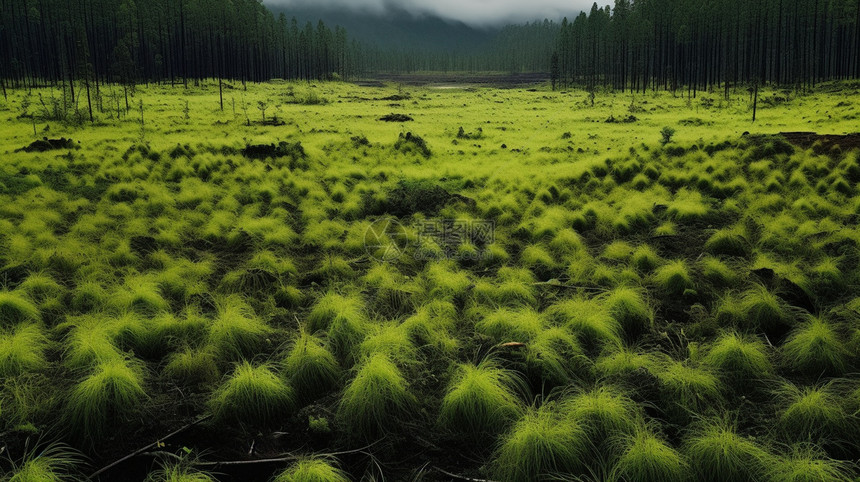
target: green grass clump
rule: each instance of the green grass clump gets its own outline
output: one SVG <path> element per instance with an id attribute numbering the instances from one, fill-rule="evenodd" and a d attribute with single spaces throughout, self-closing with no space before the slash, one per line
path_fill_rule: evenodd
<path id="1" fill-rule="evenodd" d="M 236 366 L 235 370 L 226 381 L 212 395 L 208 405 L 215 420 L 256 425 L 262 425 L 286 418 L 295 406 L 296 396 L 292 388 L 283 381 L 266 365 L 254 366 L 247 362 L 242 362 Z"/>
<path id="2" fill-rule="evenodd" d="M 0 330 L 0 378 L 7 378 L 44 369 L 48 364 L 45 356 L 48 340 L 39 325 L 32 323 L 21 324 L 10 330 Z"/>
<path id="3" fill-rule="evenodd" d="M 748 255 L 750 250 L 750 246 L 741 229 L 733 228 L 735 229 L 723 229 L 716 232 L 705 242 L 705 250 L 712 254 L 719 255 L 744 257 Z"/>
<path id="4" fill-rule="evenodd" d="M 489 314 L 476 323 L 475 327 L 478 332 L 491 338 L 498 343 L 513 342 L 525 343 L 537 336 L 544 327 L 542 318 L 536 311 L 530 308 L 523 308 L 518 310 L 500 309 Z"/>
<path id="5" fill-rule="evenodd" d="M 740 308 L 744 315 L 746 323 L 750 324 L 752 328 L 764 331 L 769 334 L 784 327 L 788 323 L 787 319 L 788 315 L 783 303 L 776 294 L 770 292 L 767 288 L 762 285 L 756 285 L 743 294 L 740 303 Z"/>
<path id="6" fill-rule="evenodd" d="M 605 354 L 598 358 L 594 366 L 596 373 L 603 377 L 612 378 L 623 378 L 634 374 L 640 371 L 644 371 L 648 372 L 657 367 L 658 359 L 652 353 L 644 352 L 638 352 L 625 347 L 619 347 L 613 351 Z"/>
<path id="7" fill-rule="evenodd" d="M 764 342 L 757 338 L 733 332 L 729 332 L 720 336 L 709 349 L 703 360 L 705 364 L 718 370 L 733 379 L 737 378 L 740 382 L 751 379 L 766 377 L 773 373 L 773 367 L 767 352 Z"/>
<path id="8" fill-rule="evenodd" d="M 831 382 L 822 386 L 799 387 L 789 382 L 784 382 L 776 390 L 776 398 L 784 408 L 780 413 L 777 420 L 778 429 L 788 440 L 799 441 L 836 436 L 847 427 L 847 414 L 842 406 L 840 396 Z"/>
<path id="9" fill-rule="evenodd" d="M 720 398 L 722 388 L 722 384 L 715 374 L 707 368 L 694 366 L 688 363 L 677 361 L 670 361 L 659 368 L 655 374 L 658 378 L 662 388 L 666 395 L 666 401 L 671 404 L 676 404 L 683 410 L 695 410 L 709 405 Z"/>
<path id="10" fill-rule="evenodd" d="M 234 360 L 256 354 L 263 345 L 266 337 L 271 333 L 271 328 L 254 314 L 252 309 L 238 297 L 232 296 L 218 302 L 217 316 L 211 324 L 208 336 L 208 344 L 217 350 L 220 355 Z"/>
<path id="11" fill-rule="evenodd" d="M 845 462 L 827 457 L 826 453 L 811 446 L 805 444 L 794 448 L 789 454 L 777 457 L 767 468 L 766 478 L 773 481 L 786 482 L 809 482 L 832 481 L 844 481 L 853 480 L 853 474 Z"/>
<path id="12" fill-rule="evenodd" d="M 848 362 L 849 352 L 841 340 L 841 337 L 828 321 L 821 317 L 815 316 L 808 316 L 807 321 L 793 330 L 781 348 L 782 353 L 788 365 L 793 369 L 804 374 L 816 376 L 825 375 L 840 375 L 845 372 Z"/>
<path id="13" fill-rule="evenodd" d="M 360 297 L 354 295 L 344 296 L 331 292 L 320 298 L 308 316 L 307 328 L 310 333 L 326 329 L 333 353 L 343 360 L 355 356 L 352 349 L 363 340 L 368 330 L 367 321 L 363 311 L 364 305 Z"/>
<path id="14" fill-rule="evenodd" d="M 82 316 L 66 322 L 72 327 L 64 342 L 65 347 L 64 356 L 64 363 L 71 368 L 81 368 L 90 367 L 101 362 L 123 358 L 123 354 L 115 342 L 117 335 L 116 325 L 108 317 L 98 316 Z"/>
<path id="15" fill-rule="evenodd" d="M 631 265 L 641 272 L 644 273 L 650 272 L 659 266 L 662 260 L 652 246 L 645 245 L 641 245 L 634 250 L 630 259 Z"/>
<path id="16" fill-rule="evenodd" d="M 579 421 L 589 434 L 591 440 L 595 443 L 623 434 L 634 434 L 640 415 L 635 402 L 625 395 L 619 389 L 609 386 L 599 386 L 593 389 L 575 395 L 562 402 L 563 411 L 567 416 Z"/>
<path id="17" fill-rule="evenodd" d="M 71 389 L 66 406 L 67 426 L 80 436 L 93 441 L 101 436 L 110 425 L 120 421 L 138 410 L 142 401 L 147 397 L 144 388 L 144 378 L 142 369 L 130 362 L 120 359 L 113 359 L 98 362 L 92 373 L 78 383 Z"/>
<path id="18" fill-rule="evenodd" d="M 639 428 L 633 433 L 623 436 L 618 443 L 622 452 L 611 472 L 609 478 L 614 481 L 645 482 L 680 482 L 689 479 L 689 466 L 681 455 L 674 449 L 647 429 Z"/>
<path id="19" fill-rule="evenodd" d="M 683 295 L 685 291 L 694 287 L 693 281 L 686 263 L 682 260 L 674 260 L 658 268 L 654 275 L 654 280 L 665 293 L 676 296 Z"/>
<path id="20" fill-rule="evenodd" d="M 729 481 L 760 481 L 769 462 L 772 457 L 767 451 L 752 440 L 737 433 L 736 428 L 728 422 L 721 420 L 706 422 L 697 427 L 684 443 L 684 452 L 688 458 L 697 480 L 718 482 Z"/>
<path id="21" fill-rule="evenodd" d="M 553 322 L 566 327 L 578 336 L 585 346 L 591 347 L 621 344 L 621 324 L 612 316 L 608 307 L 598 299 L 587 299 L 583 297 L 575 297 L 552 305 L 543 314 Z"/>
<path id="22" fill-rule="evenodd" d="M 674 219 L 680 222 L 687 223 L 702 220 L 708 216 L 711 212 L 710 208 L 701 194 L 697 191 L 693 191 L 683 188 L 676 195 L 674 200 L 669 203 L 667 213 Z"/>
<path id="23" fill-rule="evenodd" d="M 207 384 L 216 382 L 221 375 L 215 356 L 211 350 L 205 348 L 201 349 L 186 348 L 173 353 L 167 358 L 167 362 L 162 371 L 163 375 L 186 385 L 201 384 Z"/>
<path id="24" fill-rule="evenodd" d="M 40 314 L 38 309 L 24 293 L 13 291 L 0 291 L 0 326 L 12 326 L 27 321 L 40 321 Z"/>
<path id="25" fill-rule="evenodd" d="M 700 265 L 703 277 L 711 283 L 717 286 L 733 286 L 737 281 L 738 277 L 735 271 L 724 262 L 714 257 L 706 257 L 701 260 Z"/>
<path id="26" fill-rule="evenodd" d="M 297 461 L 284 471 L 275 476 L 272 482 L 350 482 L 349 476 L 344 472 L 325 459 L 321 458 L 308 457 Z"/>
<path id="27" fill-rule="evenodd" d="M 549 387 L 567 384 L 576 376 L 576 369 L 584 365 L 588 360 L 583 354 L 576 336 L 564 327 L 550 327 L 540 331 L 525 347 L 525 354 L 526 371 L 529 375 L 539 377 L 542 385 Z"/>
<path id="28" fill-rule="evenodd" d="M 214 482 L 215 478 L 207 473 L 196 470 L 186 461 L 182 460 L 177 463 L 165 464 L 160 469 L 150 473 L 144 482 Z"/>
<path id="29" fill-rule="evenodd" d="M 653 318 L 651 307 L 647 304 L 641 291 L 633 287 L 621 286 L 609 292 L 604 299 L 606 305 L 609 309 L 610 314 L 621 326 L 624 333 L 630 338 L 634 338 L 648 330 L 651 326 Z"/>
<path id="30" fill-rule="evenodd" d="M 382 324 L 374 327 L 371 331 L 359 345 L 357 349 L 359 356 L 364 357 L 379 353 L 388 355 L 391 359 L 396 361 L 401 364 L 406 364 L 415 360 L 417 355 L 417 350 L 407 330 L 400 325 L 394 324 Z"/>
<path id="31" fill-rule="evenodd" d="M 501 436 L 495 457 L 494 472 L 499 479 L 514 482 L 526 482 L 538 480 L 551 476 L 572 475 L 582 469 L 584 456 L 589 452 L 589 441 L 585 428 L 575 420 L 563 416 L 554 404 L 546 404 L 539 408 L 532 408 L 512 426 L 508 432 Z"/>
<path id="32" fill-rule="evenodd" d="M 428 300 L 439 300 L 455 302 L 464 299 L 468 292 L 472 284 L 471 277 L 467 271 L 458 270 L 452 263 L 445 261 L 431 263 L 424 274 L 424 281 L 427 287 Z"/>
<path id="33" fill-rule="evenodd" d="M 339 381 L 341 373 L 340 368 L 334 356 L 327 348 L 322 340 L 315 336 L 302 332 L 296 340 L 283 362 L 284 372 L 301 399 L 305 401 L 312 400 L 334 388 Z"/>
<path id="34" fill-rule="evenodd" d="M 63 482 L 79 480 L 76 471 L 81 462 L 78 453 L 61 444 L 52 444 L 42 449 L 28 453 L 20 464 L 13 463 L 11 472 L 4 474 L 0 473 L 4 481 L 9 482 Z"/>
<path id="35" fill-rule="evenodd" d="M 408 390 L 409 385 L 398 367 L 385 354 L 374 354 L 357 367 L 356 376 L 345 389 L 338 408 L 338 418 L 349 434 L 354 437 L 372 438 L 382 433 L 396 431 L 396 422 L 406 417 L 415 402 Z"/>
<path id="36" fill-rule="evenodd" d="M 419 307 L 415 314 L 404 320 L 401 326 L 407 332 L 414 343 L 420 346 L 428 346 L 445 353 L 449 353 L 456 348 L 459 342 L 453 334 L 455 324 L 456 308 L 448 301 L 435 301 Z"/>
<path id="37" fill-rule="evenodd" d="M 503 430 L 522 413 L 521 403 L 514 390 L 516 382 L 513 374 L 490 363 L 485 362 L 478 365 L 466 364 L 459 365 L 455 374 L 450 381 L 440 407 L 439 422 L 441 426 L 452 432 L 463 433 L 473 436 L 482 436 L 486 434 L 495 434 Z"/>

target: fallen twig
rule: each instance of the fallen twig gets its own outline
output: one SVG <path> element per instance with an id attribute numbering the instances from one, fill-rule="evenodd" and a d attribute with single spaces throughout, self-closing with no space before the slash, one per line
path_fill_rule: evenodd
<path id="1" fill-rule="evenodd" d="M 194 465 L 200 467 L 210 467 L 233 466 L 260 464 L 288 462 L 300 459 L 303 456 L 294 455 L 289 453 L 279 457 L 262 459 L 222 461 L 202 462 L 195 463 Z M 320 455 L 330 457 L 358 453 L 362 453 L 380 441 L 376 441 L 364 447 L 352 450 L 323 454 Z"/>
<path id="2" fill-rule="evenodd" d="M 161 438 L 115 461 L 108 465 L 103 467 L 87 477 L 89 479 L 93 479 L 116 466 L 147 451 L 156 446 L 160 443 L 171 438 L 180 433 L 212 417 L 211 415 L 207 415 L 185 425 Z"/>
<path id="3" fill-rule="evenodd" d="M 433 466 L 433 469 L 449 477 L 455 478 L 455 479 L 473 482 L 495 482 L 488 479 L 480 479 L 468 477 L 448 472 L 436 466 Z"/>

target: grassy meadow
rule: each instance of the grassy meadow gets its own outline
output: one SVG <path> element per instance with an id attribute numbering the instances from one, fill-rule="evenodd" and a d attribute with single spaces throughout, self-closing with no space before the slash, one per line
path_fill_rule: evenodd
<path id="1" fill-rule="evenodd" d="M 139 86 L 127 102 L 120 87 L 104 87 L 91 124 L 86 113 L 59 120 L 60 90 L 11 91 L 0 107 L 0 479 L 19 482 L 82 480 L 105 467 L 96 480 L 207 481 L 475 480 L 770 481 L 857 480 L 860 454 L 860 265 L 860 150 L 816 143 L 805 148 L 787 142 L 778 132 L 854 133 L 860 124 L 860 84 L 822 84 L 812 92 L 762 91 L 754 124 L 748 90 L 684 95 L 667 92 L 640 94 L 459 85 L 365 86 L 343 83 L 225 84 L 222 110 L 217 82 L 195 87 Z M 145 448 L 116 466 L 109 463 Z"/>

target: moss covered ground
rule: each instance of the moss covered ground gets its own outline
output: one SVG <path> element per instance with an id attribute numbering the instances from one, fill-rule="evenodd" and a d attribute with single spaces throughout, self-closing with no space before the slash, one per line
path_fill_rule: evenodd
<path id="1" fill-rule="evenodd" d="M 225 85 L 222 111 L 217 82 L 189 88 L 141 85 L 126 103 L 120 87 L 104 87 L 94 106 L 95 123 L 81 116 L 55 120 L 61 90 L 10 91 L 0 109 L 0 475 L 19 481 L 78 480 L 145 446 L 146 450 L 98 474 L 98 480 L 450 480 L 453 475 L 490 480 L 850 480 L 858 476 L 860 325 L 860 153 L 854 140 L 779 133 L 853 134 L 858 128 L 860 84 L 822 84 L 810 92 L 763 91 L 754 125 L 747 90 L 696 95 L 599 93 L 518 88 L 282 83 Z"/>

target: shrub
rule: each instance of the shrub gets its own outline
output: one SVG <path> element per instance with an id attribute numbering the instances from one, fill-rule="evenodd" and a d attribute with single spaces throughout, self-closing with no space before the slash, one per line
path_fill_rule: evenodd
<path id="1" fill-rule="evenodd" d="M 354 437 L 372 438 L 379 434 L 394 430 L 395 421 L 406 417 L 415 401 L 408 390 L 408 383 L 396 365 L 385 354 L 376 354 L 363 361 L 357 368 L 355 377 L 349 384 L 344 392 L 339 405 L 337 415 L 347 432 Z"/>
<path id="2" fill-rule="evenodd" d="M 0 378 L 4 379 L 40 370 L 48 366 L 45 356 L 48 340 L 39 325 L 32 323 L 21 324 L 10 330 L 0 330 Z"/>
<path id="3" fill-rule="evenodd" d="M 297 461 L 284 471 L 274 477 L 273 482 L 350 482 L 350 477 L 346 473 L 339 469 L 326 459 L 321 458 L 307 457 Z"/>
<path id="4" fill-rule="evenodd" d="M 761 480 L 770 459 L 770 454 L 753 441 L 737 433 L 735 427 L 726 421 L 709 421 L 702 424 L 689 436 L 684 445 L 684 451 L 688 458 L 698 480 L 720 482 L 729 480 L 736 481 L 750 481 Z"/>
<path id="5" fill-rule="evenodd" d="M 804 324 L 795 328 L 789 335 L 781 350 L 788 364 L 793 369 L 810 376 L 829 375 L 840 375 L 846 371 L 849 353 L 842 341 L 840 336 L 826 319 L 815 316 L 809 316 Z"/>
<path id="6" fill-rule="evenodd" d="M 760 339 L 733 332 L 729 332 L 720 336 L 710 348 L 704 359 L 704 363 L 726 374 L 730 380 L 737 380 L 740 384 L 747 380 L 769 376 L 773 371 L 773 367 L 769 358 L 765 344 Z"/>
<path id="7" fill-rule="evenodd" d="M 67 402 L 66 411 L 68 426 L 76 434 L 88 440 L 97 440 L 113 422 L 117 422 L 134 413 L 146 397 L 143 385 L 144 381 L 142 369 L 132 363 L 117 358 L 98 362 L 93 372 L 72 388 Z"/>
<path id="8" fill-rule="evenodd" d="M 569 475 L 577 472 L 582 468 L 584 456 L 588 453 L 589 443 L 585 429 L 577 421 L 563 416 L 554 404 L 546 404 L 541 407 L 531 409 L 513 425 L 507 433 L 501 436 L 495 458 L 494 467 L 496 476 L 505 481 L 524 482 L 539 480 L 548 476 Z"/>
<path id="9" fill-rule="evenodd" d="M 439 418 L 440 425 L 451 431 L 480 437 L 484 434 L 495 434 L 503 430 L 522 413 L 521 403 L 512 388 L 516 386 L 515 376 L 510 372 L 503 370 L 488 362 L 484 362 L 477 366 L 469 364 L 459 365 L 447 388 L 441 406 Z"/>
<path id="10" fill-rule="evenodd" d="M 291 384 L 296 390 L 299 397 L 306 402 L 313 400 L 335 387 L 340 379 L 340 367 L 332 354 L 326 347 L 322 340 L 312 335 L 302 332 L 296 340 L 283 362 L 285 375 L 290 379 Z"/>
<path id="11" fill-rule="evenodd" d="M 291 387 L 284 382 L 266 365 L 254 366 L 247 362 L 242 362 L 236 366 L 235 370 L 228 379 L 212 395 L 209 406 L 215 420 L 256 425 L 263 425 L 287 417 L 295 406 L 296 395 Z"/>
<path id="12" fill-rule="evenodd" d="M 639 428 L 632 434 L 626 434 L 620 438 L 618 444 L 621 449 L 622 453 L 612 470 L 609 480 L 618 481 L 657 482 L 680 482 L 688 479 L 689 466 L 677 451 L 646 429 Z"/>

